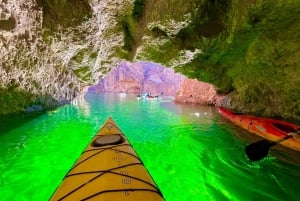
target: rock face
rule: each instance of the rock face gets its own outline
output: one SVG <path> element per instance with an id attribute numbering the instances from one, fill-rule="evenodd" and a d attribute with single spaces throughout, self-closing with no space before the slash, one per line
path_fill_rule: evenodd
<path id="1" fill-rule="evenodd" d="M 175 73 L 173 69 L 167 68 L 158 64 L 150 62 L 140 62 L 134 63 L 126 62 L 122 62 L 106 77 L 101 79 L 96 85 L 89 87 L 88 91 L 93 93 L 110 92 L 121 92 L 141 94 L 149 92 L 153 95 L 166 95 L 175 97 L 175 102 L 199 104 L 220 105 L 224 97 L 218 94 L 213 85 L 193 79 L 186 78 L 182 75 Z"/>
<path id="2" fill-rule="evenodd" d="M 179 93 L 175 96 L 175 100 L 176 102 L 187 103 L 208 104 L 212 105 L 211 104 L 215 105 L 217 102 L 221 97 L 222 96 L 218 95 L 215 89 L 211 84 L 199 81 L 195 79 L 189 79 L 185 78 L 181 86 Z"/>
<path id="3" fill-rule="evenodd" d="M 20 0 L 16 1 L 1 1 L 0 6 L 0 115 L 15 113 L 26 111 L 33 111 L 55 107 L 59 105 L 67 103 L 79 95 L 82 85 L 94 83 L 101 77 L 111 70 L 111 66 L 120 61 L 114 52 L 120 50 L 123 44 L 122 29 L 116 29 L 120 15 L 124 15 L 131 10 L 133 0 L 108 0 L 104 1 L 92 0 L 68 0 L 62 1 L 40 0 Z"/>
<path id="4" fill-rule="evenodd" d="M 229 94 L 228 98 L 221 104 L 237 111 L 261 116 L 278 117 L 300 123 L 300 97 L 299 88 L 300 82 L 299 53 L 300 23 L 298 19 L 300 8 L 300 0 L 283 1 L 262 0 L 252 1 L 196 0 L 158 1 L 142 0 L 66 0 L 62 1 L 44 0 L 25 0 L 11 1 L 5 0 L 0 2 L 0 115 L 17 112 L 28 110 L 44 108 L 67 102 L 78 96 L 82 85 L 93 84 L 106 75 L 122 60 L 139 60 L 156 62 L 175 69 L 190 77 L 213 84 L 219 93 Z M 125 81 L 114 87 L 121 89 L 125 84 L 130 85 L 126 90 L 131 91 L 145 90 L 149 87 L 157 93 L 161 92 L 156 82 L 164 79 L 156 74 L 148 77 L 149 82 L 139 89 L 139 82 Z M 192 94 L 193 100 L 197 97 Z"/>
<path id="5" fill-rule="evenodd" d="M 168 95 L 175 96 L 178 92 L 184 79 L 182 75 L 175 73 L 173 69 L 163 67 L 162 65 L 150 62 L 140 62 L 132 63 L 123 61 L 116 68 L 112 70 L 110 74 L 106 77 L 100 80 L 97 85 L 93 86 L 89 88 L 89 92 L 119 92 L 134 93 L 139 94 L 148 92 L 154 95 Z"/>

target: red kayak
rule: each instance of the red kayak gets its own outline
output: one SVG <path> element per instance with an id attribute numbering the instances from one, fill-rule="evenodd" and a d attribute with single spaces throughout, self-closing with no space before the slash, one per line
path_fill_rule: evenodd
<path id="1" fill-rule="evenodd" d="M 271 141 L 276 141 L 288 135 L 288 133 L 295 133 L 300 130 L 300 126 L 287 122 L 279 120 L 264 118 L 253 116 L 235 113 L 229 110 L 222 107 L 218 107 L 218 110 L 221 115 L 235 124 L 251 132 Z M 290 138 L 280 143 L 282 145 L 292 149 L 300 151 L 300 141 L 293 138 Z"/>

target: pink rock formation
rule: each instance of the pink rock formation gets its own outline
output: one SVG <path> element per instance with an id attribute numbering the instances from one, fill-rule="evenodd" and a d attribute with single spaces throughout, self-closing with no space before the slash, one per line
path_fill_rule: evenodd
<path id="1" fill-rule="evenodd" d="M 199 81 L 195 79 L 191 79 L 185 78 L 179 92 L 178 93 L 175 97 L 175 102 L 186 103 L 208 104 L 215 104 L 217 100 L 220 96 L 217 93 L 215 89 L 211 84 Z"/>
<path id="2" fill-rule="evenodd" d="M 112 70 L 108 76 L 100 80 L 97 85 L 90 87 L 89 90 L 91 92 L 120 92 L 135 93 L 139 94 L 148 92 L 154 95 L 166 95 L 175 96 L 179 90 L 182 82 L 184 78 L 182 75 L 175 73 L 173 69 L 163 67 L 159 64 L 154 63 L 150 62 L 142 62 L 132 63 L 123 61 L 119 65 L 119 66 Z"/>
<path id="3" fill-rule="evenodd" d="M 89 87 L 88 92 L 121 92 L 141 94 L 146 93 L 151 93 L 151 95 L 162 95 L 175 96 L 175 101 L 183 103 L 208 104 L 215 104 L 219 105 L 223 98 L 219 95 L 211 84 L 199 81 L 195 79 L 189 79 L 179 74 L 175 73 L 173 69 L 167 68 L 155 63 L 149 62 L 142 62 L 132 63 L 123 61 L 116 68 L 112 70 L 108 76 L 100 80 L 97 85 Z"/>

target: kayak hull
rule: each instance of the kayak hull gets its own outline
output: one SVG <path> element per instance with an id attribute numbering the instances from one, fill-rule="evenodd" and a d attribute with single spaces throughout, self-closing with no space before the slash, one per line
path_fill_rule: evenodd
<path id="1" fill-rule="evenodd" d="M 140 159 L 123 133 L 116 124 L 112 118 L 108 118 L 102 127 L 97 133 L 87 147 L 83 152 L 80 157 L 69 171 L 60 185 L 52 196 L 50 200 L 73 200 L 89 200 L 106 201 L 113 200 L 132 201 L 136 200 L 153 201 L 162 201 L 164 199 L 160 191 Z"/>
<path id="2" fill-rule="evenodd" d="M 218 111 L 222 116 L 238 126 L 249 131 L 250 132 L 260 136 L 271 141 L 276 141 L 288 135 L 288 133 L 297 132 L 300 128 L 300 126 L 284 121 L 273 119 L 258 117 L 254 116 L 235 113 L 229 110 L 222 107 L 218 107 Z M 279 143 L 282 145 L 291 149 L 295 150 L 300 151 L 300 141 L 293 138 L 291 138 Z"/>

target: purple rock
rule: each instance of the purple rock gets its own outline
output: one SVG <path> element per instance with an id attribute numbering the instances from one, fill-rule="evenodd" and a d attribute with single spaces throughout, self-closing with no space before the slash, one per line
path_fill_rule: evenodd
<path id="1" fill-rule="evenodd" d="M 96 93 L 99 92 L 121 92 L 141 94 L 146 93 L 151 93 L 151 95 L 166 95 L 175 96 L 180 89 L 182 83 L 184 79 L 184 76 L 177 73 L 175 73 L 173 69 L 167 68 L 159 64 L 150 62 L 139 62 L 133 63 L 122 61 L 116 68 L 112 70 L 108 76 L 101 79 L 96 85 L 89 87 L 88 91 Z"/>

